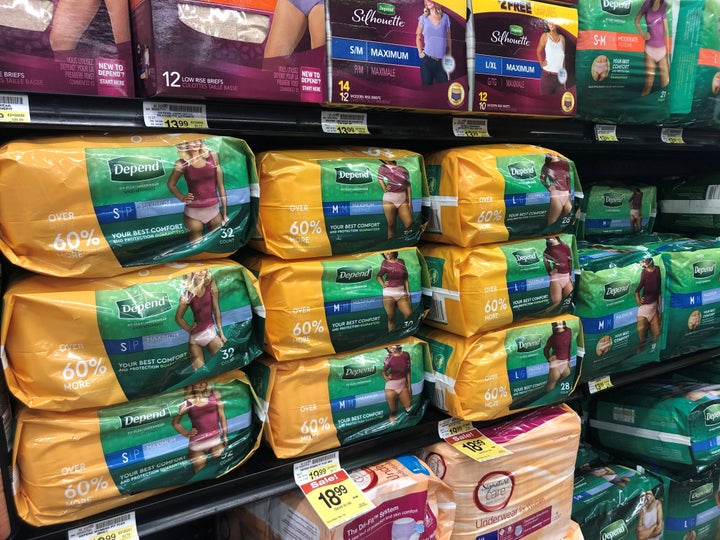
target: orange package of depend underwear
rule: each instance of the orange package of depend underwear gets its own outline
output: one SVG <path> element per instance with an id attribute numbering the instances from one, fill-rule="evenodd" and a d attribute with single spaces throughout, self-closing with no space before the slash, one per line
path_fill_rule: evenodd
<path id="1" fill-rule="evenodd" d="M 427 184 L 422 156 L 407 150 L 352 147 L 333 149 L 267 151 L 257 155 L 258 174 L 261 191 L 258 230 L 250 245 L 258 250 L 286 259 L 296 259 L 375 251 L 384 251 L 417 245 L 428 216 Z"/>
<path id="2" fill-rule="evenodd" d="M 424 260 L 415 247 L 382 253 L 378 252 L 313 259 L 296 260 L 291 263 L 269 255 L 246 254 L 238 259 L 258 276 L 263 301 L 266 307 L 265 350 L 278 360 L 297 360 L 383 344 L 412 335 L 417 331 L 429 307 L 429 278 Z"/>
<path id="3" fill-rule="evenodd" d="M 451 537 L 455 508 L 453 492 L 416 456 L 402 455 L 398 457 L 348 472 L 352 479 L 374 505 L 373 509 L 346 523 L 328 529 L 299 489 L 246 505 L 228 514 L 228 533 L 222 540 L 262 540 L 270 538 L 311 538 L 315 540 L 366 540 L 389 539 L 397 540 L 424 539 L 447 540 Z"/>
<path id="4" fill-rule="evenodd" d="M 278 458 L 297 457 L 334 448 L 357 441 L 417 424 L 422 417 L 429 401 L 429 392 L 424 380 L 432 378 L 432 371 L 427 343 L 410 336 L 384 346 L 360 349 L 344 354 L 285 362 L 278 362 L 268 356 L 261 357 L 245 368 L 256 392 L 263 403 L 267 414 L 265 438 Z"/>
<path id="5" fill-rule="evenodd" d="M 505 538 L 522 538 L 526 540 L 562 539 L 570 526 L 573 491 L 575 461 L 580 437 L 580 418 L 566 404 L 539 409 L 492 426 L 479 430 L 488 439 L 483 446 L 497 445 L 495 457 L 481 461 L 475 461 L 446 442 L 437 443 L 421 450 L 418 455 L 455 493 L 456 511 L 452 539 L 501 538 L 500 532 L 510 533 Z M 511 453 L 499 456 L 502 449 Z"/>
<path id="6" fill-rule="evenodd" d="M 260 444 L 262 423 L 257 415 L 259 403 L 243 372 L 236 370 L 182 389 L 106 408 L 57 413 L 24 408 L 18 413 L 13 455 L 14 500 L 20 518 L 35 527 L 74 521 L 131 503 L 180 485 L 214 479 L 241 465 L 253 454 Z"/>
<path id="7" fill-rule="evenodd" d="M 69 136 L 11 141 L 0 148 L 0 250 L 13 263 L 34 272 L 61 277 L 107 277 L 123 273 L 130 267 L 144 267 L 182 259 L 203 260 L 226 257 L 247 243 L 257 222 L 258 189 L 254 156 L 244 141 L 229 137 L 198 134 L 144 134 L 134 135 L 103 135 Z"/>
<path id="8" fill-rule="evenodd" d="M 104 279 L 74 278 L 55 278 L 33 274 L 11 281 L 3 297 L 4 305 L 0 330 L 0 352 L 9 388 L 18 399 L 31 408 L 61 411 L 107 406 L 181 387 L 246 365 L 262 354 L 264 313 L 257 281 L 251 273 L 237 262 L 224 259 L 207 262 L 192 262 L 161 265 Z"/>

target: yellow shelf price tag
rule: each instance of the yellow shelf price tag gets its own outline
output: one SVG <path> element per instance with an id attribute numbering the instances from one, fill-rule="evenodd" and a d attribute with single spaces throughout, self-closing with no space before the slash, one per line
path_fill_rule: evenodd
<path id="1" fill-rule="evenodd" d="M 661 131 L 661 142 L 669 144 L 684 144 L 683 135 L 683 128 L 663 128 Z"/>
<path id="2" fill-rule="evenodd" d="M 330 528 L 334 527 L 361 515 L 374 508 L 374 505 L 352 480 L 344 469 L 340 470 L 311 481 L 300 486 L 307 499 L 324 523 Z"/>
<path id="3" fill-rule="evenodd" d="M 139 540 L 139 536 L 137 531 L 134 511 L 126 514 L 125 514 L 102 521 L 79 527 L 68 531 L 68 540 Z"/>
<path id="4" fill-rule="evenodd" d="M 31 123 L 29 107 L 29 99 L 27 95 L 4 94 L 0 94 L 0 123 Z"/>
<path id="5" fill-rule="evenodd" d="M 602 142 L 618 142 L 616 126 L 614 125 L 607 125 L 599 124 L 594 126 L 596 138 L 597 141 Z"/>
<path id="6" fill-rule="evenodd" d="M 588 382 L 588 390 L 590 394 L 594 394 L 594 393 L 609 389 L 613 386 L 611 379 L 609 375 L 596 379 Z"/>
<path id="7" fill-rule="evenodd" d="M 512 452 L 493 441 L 473 426 L 471 422 L 451 418 L 442 420 L 439 423 L 438 430 L 440 437 L 450 444 L 456 449 L 474 460 L 480 462 L 485 461 L 503 456 L 510 455 Z"/>
<path id="8" fill-rule="evenodd" d="M 355 135 L 366 135 L 370 133 L 367 124 L 367 114 L 363 113 L 328 111 L 323 110 L 321 113 L 321 126 L 324 133 L 332 134 Z"/>
<path id="9" fill-rule="evenodd" d="M 488 123 L 487 119 L 473 118 L 466 118 L 456 117 L 452 119 L 452 127 L 454 136 L 459 137 L 479 138 L 490 137 L 488 129 Z"/>
<path id="10" fill-rule="evenodd" d="M 143 103 L 143 116 L 146 127 L 159 128 L 184 129 L 188 129 L 192 130 L 208 128 L 206 109 L 205 104 L 173 103 L 147 101 Z"/>

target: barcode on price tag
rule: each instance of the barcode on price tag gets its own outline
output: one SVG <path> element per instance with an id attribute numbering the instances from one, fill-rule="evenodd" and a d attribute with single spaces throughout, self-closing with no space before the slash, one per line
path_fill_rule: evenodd
<path id="1" fill-rule="evenodd" d="M 0 94 L 0 122 L 5 123 L 30 123 L 29 99 L 27 95 Z"/>
<path id="2" fill-rule="evenodd" d="M 661 140 L 663 143 L 674 144 L 684 144 L 683 135 L 683 128 L 662 128 L 661 133 Z"/>
<path id="3" fill-rule="evenodd" d="M 490 137 L 487 119 L 471 118 L 453 118 L 452 121 L 453 134 L 457 137 L 470 137 L 475 138 L 486 137 Z"/>
<path id="4" fill-rule="evenodd" d="M 370 132 L 367 126 L 367 113 L 361 113 L 340 112 L 332 111 L 321 111 L 321 123 L 323 132 L 330 134 L 359 135 L 369 134 Z"/>
<path id="5" fill-rule="evenodd" d="M 588 390 L 590 394 L 591 394 L 611 388 L 613 385 L 609 375 L 588 382 Z"/>
<path id="6" fill-rule="evenodd" d="M 153 102 L 147 101 L 143 103 L 143 110 L 144 122 L 147 127 L 158 128 L 183 129 L 206 129 L 208 126 L 207 121 L 206 106 L 203 104 L 188 104 L 161 102 Z"/>
<path id="7" fill-rule="evenodd" d="M 135 515 L 134 511 L 121 515 L 112 518 L 76 528 L 68 531 L 68 540 L 139 540 L 136 526 Z"/>
<path id="8" fill-rule="evenodd" d="M 480 462 L 485 461 L 503 456 L 510 455 L 512 452 L 493 441 L 488 437 L 474 427 L 471 422 L 451 418 L 442 420 L 438 424 L 438 430 L 439 436 L 456 449 L 474 460 Z"/>
<path id="9" fill-rule="evenodd" d="M 605 125 L 599 124 L 595 126 L 595 132 L 596 140 L 600 142 L 618 142 L 617 134 L 617 130 L 615 125 Z"/>

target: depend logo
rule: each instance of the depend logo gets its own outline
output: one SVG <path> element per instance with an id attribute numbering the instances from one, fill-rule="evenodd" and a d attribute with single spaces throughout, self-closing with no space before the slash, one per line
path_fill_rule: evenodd
<path id="1" fill-rule="evenodd" d="M 713 492 L 713 483 L 707 483 L 693 490 L 689 494 L 689 502 L 691 503 L 696 502 L 700 500 L 705 499 L 711 496 Z"/>
<path id="2" fill-rule="evenodd" d="M 395 7 L 393 4 L 385 3 L 377 3 L 377 12 L 382 15 L 395 16 Z"/>
<path id="3" fill-rule="evenodd" d="M 603 298 L 606 300 L 613 300 L 621 297 L 626 295 L 629 291 L 632 284 L 630 280 L 618 280 L 604 285 L 604 293 Z"/>
<path id="4" fill-rule="evenodd" d="M 122 415 L 118 417 L 121 423 L 121 428 L 128 428 L 150 423 L 170 417 L 170 413 L 169 409 L 165 407 L 165 408 L 159 410 L 144 414 L 126 415 Z"/>
<path id="5" fill-rule="evenodd" d="M 516 25 L 510 25 L 509 27 L 509 31 L 511 35 L 516 36 L 523 36 L 524 34 L 524 30 L 522 26 Z"/>
<path id="6" fill-rule="evenodd" d="M 704 261 L 706 260 L 693 263 L 693 276 L 697 279 L 710 277 L 714 275 L 716 266 L 715 261 Z"/>
<path id="7" fill-rule="evenodd" d="M 602 196 L 604 197 L 603 203 L 605 207 L 617 207 L 622 206 L 625 198 L 624 194 L 610 193 L 606 193 Z"/>
<path id="8" fill-rule="evenodd" d="M 523 266 L 528 266 L 539 263 L 538 255 L 535 248 L 528 248 L 517 250 L 512 252 L 512 254 L 515 258 L 518 265 Z"/>
<path id="9" fill-rule="evenodd" d="M 604 528 L 600 532 L 600 540 L 618 540 L 624 538 L 628 533 L 628 529 L 623 519 L 614 522 Z"/>
<path id="10" fill-rule="evenodd" d="M 714 404 L 707 407 L 704 411 L 704 418 L 706 426 L 711 426 L 720 423 L 720 404 Z"/>
<path id="11" fill-rule="evenodd" d="M 362 366 L 364 365 L 351 364 L 343 367 L 342 379 L 358 379 L 368 377 L 373 375 L 377 372 L 376 365 Z"/>
<path id="12" fill-rule="evenodd" d="M 165 176 L 165 172 L 162 161 L 156 159 L 145 157 L 125 157 L 108 160 L 108 165 L 110 172 L 110 180 L 119 182 L 138 181 L 144 181 Z"/>
<path id="13" fill-rule="evenodd" d="M 542 346 L 542 335 L 536 334 L 531 334 L 518 338 L 515 340 L 518 352 L 529 352 L 534 351 L 538 349 Z"/>
<path id="14" fill-rule="evenodd" d="M 367 167 L 355 169 L 348 167 L 339 167 L 335 169 L 336 173 L 336 183 L 343 184 L 352 185 L 367 184 L 373 182 L 373 176 L 371 172 Z"/>
<path id="15" fill-rule="evenodd" d="M 120 319 L 143 319 L 161 314 L 171 310 L 172 306 L 167 295 L 164 292 L 159 298 L 143 301 L 138 301 L 134 299 L 128 299 L 115 302 L 118 310 L 118 315 Z"/>
<path id="16" fill-rule="evenodd" d="M 336 283 L 359 283 L 371 279 L 372 275 L 372 267 L 368 266 L 347 266 L 336 269 Z"/>
<path id="17" fill-rule="evenodd" d="M 532 178 L 536 176 L 536 172 L 535 168 L 534 163 L 530 161 L 525 160 L 523 161 L 519 161 L 508 165 L 508 171 L 511 176 L 516 179 L 527 179 Z"/>
<path id="18" fill-rule="evenodd" d="M 601 9 L 606 12 L 615 15 L 626 15 L 630 14 L 632 5 L 632 0 L 601 0 Z"/>

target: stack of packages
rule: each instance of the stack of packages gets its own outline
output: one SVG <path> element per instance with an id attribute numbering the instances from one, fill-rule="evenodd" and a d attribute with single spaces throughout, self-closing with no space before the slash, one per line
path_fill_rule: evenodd
<path id="1" fill-rule="evenodd" d="M 574 164 L 553 150 L 528 145 L 486 145 L 451 149 L 426 156 L 432 212 L 421 250 L 427 262 L 433 287 L 432 308 L 418 336 L 429 342 L 435 373 L 433 404 L 453 417 L 467 421 L 494 421 L 514 413 L 524 413 L 481 430 L 482 435 L 510 454 L 478 462 L 444 441 L 421 450 L 419 454 L 455 492 L 457 509 L 453 537 L 486 538 L 509 534 L 532 539 L 557 538 L 573 534 L 570 518 L 574 461 L 580 434 L 580 418 L 563 403 L 576 386 L 583 343 L 580 322 L 572 313 L 574 305 L 574 275 L 577 265 L 574 230 L 580 187 Z"/>
<path id="2" fill-rule="evenodd" d="M 245 250 L 240 260 L 257 275 L 266 307 L 265 354 L 246 369 L 267 413 L 264 436 L 277 458 L 296 458 L 412 426 L 420 421 L 430 400 L 426 381 L 432 374 L 428 345 L 414 336 L 429 308 L 429 279 L 424 260 L 416 246 L 427 219 L 427 185 L 422 155 L 404 150 L 352 147 L 308 150 L 267 151 L 258 155 L 258 171 L 261 191 L 258 227 L 250 244 L 256 251 Z M 416 457 L 405 455 L 350 473 L 376 508 L 330 530 L 312 509 L 299 488 L 277 498 L 260 501 L 234 511 L 227 516 L 231 534 L 245 538 L 296 537 L 310 528 L 323 538 L 388 538 L 395 529 L 446 539 L 452 527 L 454 508 L 451 492 Z"/>
<path id="3" fill-rule="evenodd" d="M 12 454 L 14 498 L 19 516 L 34 527 L 75 521 L 186 483 L 217 478 L 246 461 L 259 445 L 262 431 L 259 403 L 241 368 L 262 354 L 264 315 L 257 281 L 243 266 L 227 258 L 247 242 L 256 224 L 258 201 L 254 156 L 243 140 L 188 133 L 172 135 L 62 137 L 8 142 L 0 151 L 0 250 L 17 267 L 5 291 L 0 341 L 5 378 L 18 403 Z"/>

